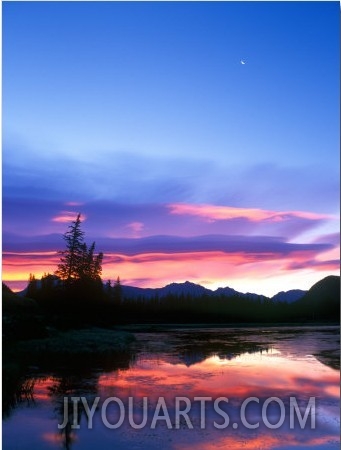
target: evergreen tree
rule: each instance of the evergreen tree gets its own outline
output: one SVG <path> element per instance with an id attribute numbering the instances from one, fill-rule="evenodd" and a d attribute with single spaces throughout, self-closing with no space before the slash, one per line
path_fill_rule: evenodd
<path id="1" fill-rule="evenodd" d="M 106 282 L 104 290 L 107 300 L 111 301 L 113 297 L 113 290 L 111 281 L 110 279 Z"/>
<path id="2" fill-rule="evenodd" d="M 95 255 L 95 242 L 88 248 L 86 244 L 82 244 L 82 254 L 80 259 L 80 263 L 78 273 L 78 278 L 81 280 L 88 280 L 99 281 L 101 278 L 102 267 L 103 253 L 100 252 L 99 254 Z"/>
<path id="3" fill-rule="evenodd" d="M 38 289 L 38 285 L 37 280 L 33 274 L 30 274 L 29 277 L 29 282 L 28 284 L 26 296 L 29 298 L 36 299 L 37 297 Z"/>
<path id="4" fill-rule="evenodd" d="M 63 238 L 66 243 L 66 250 L 60 252 L 61 256 L 60 262 L 55 273 L 60 279 L 69 283 L 80 278 L 80 276 L 84 259 L 84 233 L 81 229 L 81 214 L 79 213 L 76 219 L 69 227 L 68 231 L 64 234 Z"/>
<path id="5" fill-rule="evenodd" d="M 44 273 L 44 274 L 41 279 L 41 295 L 42 299 L 47 299 L 51 300 L 53 296 L 55 291 L 55 287 L 57 280 L 58 280 L 56 276 L 49 273 Z"/>
<path id="6" fill-rule="evenodd" d="M 99 253 L 95 256 L 95 241 L 89 248 L 84 241 L 84 233 L 81 229 L 81 215 L 78 213 L 76 220 L 70 225 L 68 230 L 63 237 L 66 243 L 66 250 L 59 252 L 62 256 L 56 272 L 54 273 L 62 280 L 68 282 L 78 280 L 90 280 L 97 281 L 101 278 L 103 253 Z"/>
<path id="7" fill-rule="evenodd" d="M 73 300 L 74 307 L 79 301 L 83 301 L 83 307 L 88 306 L 94 302 L 102 299 L 103 295 L 103 287 L 101 278 L 102 268 L 103 253 L 95 254 L 95 242 L 93 242 L 89 248 L 84 241 L 84 233 L 81 229 L 81 216 L 79 213 L 76 219 L 69 227 L 63 237 L 66 243 L 66 250 L 62 251 L 59 265 L 55 274 L 62 280 L 65 291 L 65 299 Z"/>
<path id="8" fill-rule="evenodd" d="M 113 289 L 114 293 L 113 295 L 114 301 L 116 305 L 120 305 L 122 300 L 122 288 L 120 280 L 120 277 L 118 276 L 116 281 L 115 281 Z"/>
<path id="9" fill-rule="evenodd" d="M 93 279 L 97 280 L 97 281 L 101 280 L 102 267 L 102 263 L 103 259 L 104 256 L 102 252 L 101 252 L 97 254 L 94 260 L 94 266 L 92 275 Z"/>

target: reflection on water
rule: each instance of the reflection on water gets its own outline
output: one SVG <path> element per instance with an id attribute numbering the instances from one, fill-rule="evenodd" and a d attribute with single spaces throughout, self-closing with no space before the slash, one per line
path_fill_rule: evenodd
<path id="1" fill-rule="evenodd" d="M 246 449 L 326 449 L 339 448 L 339 374 L 338 370 L 339 330 L 331 327 L 315 329 L 284 328 L 257 329 L 188 329 L 143 333 L 136 333 L 137 343 L 130 356 L 103 367 L 96 366 L 80 370 L 57 369 L 52 366 L 42 374 L 37 366 L 12 378 L 5 376 L 3 390 L 6 394 L 3 429 L 3 449 L 88 449 L 98 447 L 102 449 L 209 449 L 213 448 Z M 312 430 L 309 419 L 302 430 L 296 420 L 294 429 L 289 424 L 290 398 L 294 396 L 303 413 L 311 397 L 316 397 L 316 427 Z M 262 408 L 269 397 L 278 397 L 288 417 L 279 428 L 269 429 L 262 419 Z M 103 404 L 109 396 L 120 399 L 126 414 L 121 426 L 113 430 L 103 425 Z M 117 423 L 123 412 L 114 401 L 106 405 L 105 416 L 109 424 Z M 260 425 L 253 430 L 241 425 L 240 415 L 242 402 L 251 396 L 259 400 L 248 403 L 247 422 Z M 227 397 L 229 403 L 221 402 L 219 407 L 229 416 L 230 425 L 218 430 L 213 424 L 223 424 L 224 415 L 218 414 L 213 402 L 221 397 Z M 266 410 L 269 424 L 278 424 L 280 413 L 279 405 L 273 402 Z M 93 417 L 93 428 L 89 429 L 84 403 L 90 407 L 97 397 L 101 397 Z M 187 397 L 187 403 L 182 399 L 181 408 L 190 405 L 187 417 L 175 415 L 176 397 Z M 129 397 L 133 398 L 133 422 L 140 425 L 146 416 L 146 425 L 139 429 L 133 428 L 128 421 Z M 160 409 L 158 413 L 170 416 L 156 422 L 155 428 L 151 426 L 156 409 L 162 396 L 167 410 Z M 207 397 L 204 407 L 205 422 L 203 428 L 201 403 L 197 398 Z M 57 426 L 65 420 L 68 416 L 67 425 L 60 431 Z M 84 402 L 71 400 L 83 397 Z M 143 397 L 147 398 L 145 411 Z M 79 424 L 79 428 L 73 428 L 72 424 Z"/>

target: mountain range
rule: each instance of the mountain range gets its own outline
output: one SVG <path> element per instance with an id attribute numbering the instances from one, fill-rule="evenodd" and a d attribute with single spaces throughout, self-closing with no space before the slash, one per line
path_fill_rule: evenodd
<path id="1" fill-rule="evenodd" d="M 239 292 L 229 287 L 221 287 L 215 290 L 209 289 L 197 284 L 187 281 L 183 283 L 172 283 L 160 288 L 141 288 L 122 285 L 122 293 L 124 298 L 139 299 L 163 298 L 169 295 L 180 296 L 200 297 L 204 295 L 209 297 L 214 296 L 236 297 L 246 298 L 254 300 L 263 300 L 268 298 L 266 296 L 248 292 L 244 293 Z M 285 292 L 280 292 L 270 299 L 277 302 L 284 301 L 290 303 L 303 297 L 307 291 L 299 290 L 292 290 Z"/>
<path id="2" fill-rule="evenodd" d="M 280 291 L 271 298 L 266 296 L 248 292 L 244 293 L 239 292 L 229 287 L 221 287 L 215 290 L 209 289 L 197 284 L 187 281 L 183 283 L 172 283 L 160 288 L 142 288 L 131 286 L 121 285 L 123 299 L 140 299 L 149 300 L 155 298 L 164 298 L 170 295 L 177 296 L 188 296 L 193 298 L 205 296 L 210 297 L 224 296 L 225 297 L 238 297 L 258 301 L 270 300 L 274 302 L 281 302 L 292 303 L 296 302 L 317 304 L 324 299 L 328 299 L 333 303 L 339 303 L 340 293 L 340 276 L 328 276 L 313 285 L 308 291 L 296 289 L 285 291 Z M 27 288 L 17 293 L 21 297 L 27 296 Z M 41 282 L 37 279 L 37 287 L 39 288 Z"/>

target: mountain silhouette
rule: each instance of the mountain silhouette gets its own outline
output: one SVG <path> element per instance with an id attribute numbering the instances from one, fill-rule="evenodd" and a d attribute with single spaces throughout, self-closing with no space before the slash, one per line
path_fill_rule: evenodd
<path id="1" fill-rule="evenodd" d="M 210 297 L 216 297 L 220 296 L 229 297 L 238 297 L 257 301 L 270 300 L 274 302 L 278 302 L 295 303 L 316 308 L 323 307 L 325 310 L 327 303 L 330 308 L 339 308 L 340 300 L 340 276 L 328 276 L 315 284 L 307 291 L 296 289 L 286 291 L 282 291 L 270 298 L 265 296 L 254 293 L 243 293 L 235 290 L 229 287 L 221 287 L 215 290 L 208 289 L 200 285 L 188 281 L 181 283 L 171 283 L 161 288 L 143 288 L 125 285 L 121 285 L 123 298 L 132 299 L 143 299 L 148 300 L 153 298 L 157 298 L 161 299 L 170 295 L 179 296 L 189 296 L 193 298 L 201 297 L 205 296 Z M 27 288 L 16 294 L 21 297 L 25 296 L 27 292 Z M 41 282 L 37 279 L 37 287 L 41 288 Z M 54 277 L 54 283 L 57 283 L 58 277 Z M 10 291 L 6 284 L 5 288 Z"/>
<path id="2" fill-rule="evenodd" d="M 323 318 L 326 316 L 331 316 L 338 320 L 340 316 L 340 276 L 328 276 L 315 284 L 314 284 L 304 296 L 297 301 L 297 305 L 301 306 L 304 308 L 309 308 L 310 313 L 312 318 L 318 317 Z"/>
<path id="3" fill-rule="evenodd" d="M 282 291 L 278 293 L 271 298 L 272 301 L 279 302 L 284 302 L 291 303 L 296 301 L 303 297 L 303 296 L 308 292 L 304 290 L 294 289 L 295 290 L 283 291 Z"/>
<path id="4" fill-rule="evenodd" d="M 214 291 L 197 284 L 187 281 L 183 283 L 172 283 L 160 288 L 140 288 L 122 285 L 123 298 L 132 298 L 136 299 L 140 298 L 149 299 L 157 297 L 161 299 L 170 295 L 181 296 L 201 297 L 205 295 L 209 297 L 223 295 L 227 297 L 238 297 L 247 298 L 255 300 L 260 299 L 264 299 L 267 297 L 252 293 L 241 293 L 229 287 L 219 288 Z"/>

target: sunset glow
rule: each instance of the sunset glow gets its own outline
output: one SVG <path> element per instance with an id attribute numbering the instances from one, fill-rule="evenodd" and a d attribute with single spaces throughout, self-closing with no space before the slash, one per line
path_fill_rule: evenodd
<path id="1" fill-rule="evenodd" d="M 340 4 L 335 1 L 3 1 L 2 8 L 2 263 L 3 408 L 2 439 L 4 450 L 97 450 L 216 450 L 337 450 L 340 445 L 340 327 Z"/>
<path id="2" fill-rule="evenodd" d="M 107 223 L 96 242 L 105 255 L 103 266 L 103 279 L 114 279 L 119 276 L 124 284 L 145 287 L 161 287 L 174 281 L 181 282 L 189 280 L 210 288 L 230 286 L 241 291 L 255 291 L 271 296 L 291 280 L 302 288 L 307 289 L 322 277 L 331 273 L 339 273 L 338 246 L 334 235 L 322 236 L 312 242 L 291 243 L 290 239 L 297 236 L 302 226 L 304 230 L 318 226 L 324 215 L 297 212 L 287 213 L 277 213 L 288 222 L 283 229 L 283 220 L 272 219 L 272 236 L 260 236 L 252 224 L 256 222 L 260 234 L 268 225 L 269 217 L 276 217 L 275 213 L 267 211 L 240 210 L 235 208 L 223 208 L 212 205 L 201 206 L 189 205 L 174 209 L 174 205 L 166 205 L 162 210 L 149 216 L 147 220 L 123 223 L 121 229 Z M 21 238 L 25 244 L 21 245 L 5 241 L 3 256 L 3 279 L 15 290 L 24 289 L 30 273 L 40 277 L 45 273 L 54 273 L 58 264 L 63 246 L 61 228 L 50 228 L 50 235 L 33 236 L 31 244 L 26 237 Z M 69 222 L 75 219 L 72 211 L 64 211 L 51 219 L 59 227 L 62 223 L 65 231 Z M 178 237 L 158 234 L 172 216 L 177 218 L 172 224 L 174 230 L 178 231 Z M 85 217 L 91 217 L 84 224 L 91 235 L 95 235 L 96 222 L 92 220 L 93 212 L 84 205 L 86 212 Z M 221 229 L 215 230 L 215 220 L 223 220 L 225 226 L 232 234 L 223 234 Z M 209 216 L 210 220 L 202 225 L 201 218 Z M 188 222 L 187 214 L 195 217 L 193 222 Z M 189 235 L 189 224 L 193 230 L 194 236 Z M 236 229 L 233 223 L 238 217 L 239 223 Z M 331 218 L 329 223 L 334 224 L 335 219 Z M 301 223 L 302 218 L 310 223 Z M 273 237 L 280 233 L 284 237 Z M 200 229 L 203 234 L 198 236 Z M 20 247 L 26 250 L 20 252 Z M 47 219 L 47 224 L 52 222 Z"/>
<path id="3" fill-rule="evenodd" d="M 193 281 L 211 289 L 229 286 L 242 292 L 253 291 L 271 296 L 289 284 L 306 290 L 323 277 L 331 273 L 338 273 L 339 267 L 337 234 L 315 235 L 312 242 L 299 240 L 300 233 L 319 228 L 321 221 L 335 225 L 336 219 L 323 214 L 300 212 L 281 212 L 223 207 L 212 205 L 166 205 L 156 209 L 150 208 L 143 220 L 129 221 L 129 217 L 137 214 L 137 207 L 126 205 L 124 215 L 116 223 L 116 215 L 102 223 L 96 238 L 96 229 L 99 224 L 95 220 L 96 211 L 84 204 L 84 228 L 105 255 L 103 263 L 103 280 L 116 279 L 119 275 L 123 284 L 144 287 L 161 287 L 172 282 Z M 40 277 L 45 273 L 54 273 L 60 258 L 59 251 L 63 250 L 62 234 L 76 216 L 75 212 L 63 210 L 49 219 L 49 212 L 42 212 L 38 233 L 30 242 L 28 236 L 19 237 L 22 244 L 15 242 L 10 234 L 4 244 L 3 261 L 3 278 L 15 291 L 25 288 L 30 272 Z M 44 222 L 49 228 L 49 234 L 44 235 Z M 105 211 L 97 207 L 100 217 Z M 163 235 L 164 232 L 178 235 Z"/>
<path id="4" fill-rule="evenodd" d="M 4 442 L 15 439 L 21 449 L 27 441 L 39 449 L 49 445 L 52 449 L 75 443 L 86 450 L 93 448 L 95 441 L 104 449 L 141 447 L 156 450 L 162 448 L 171 450 L 196 448 L 210 450 L 218 447 L 237 449 L 246 448 L 251 450 L 262 448 L 267 450 L 287 448 L 334 449 L 339 445 L 339 391 L 340 375 L 327 358 L 320 358 L 321 349 L 332 349 L 338 336 L 337 326 L 319 328 L 313 327 L 225 328 L 216 327 L 174 328 L 166 330 L 135 332 L 136 340 L 135 350 L 121 359 L 106 355 L 102 360 L 105 365 L 85 366 L 86 362 L 79 359 L 79 367 L 70 374 L 65 367 L 34 376 L 28 376 L 24 384 L 31 387 L 30 395 L 4 424 Z M 185 399 L 189 405 L 187 426 L 180 415 L 180 426 L 177 427 L 177 404 L 183 410 Z M 291 401 L 294 397 L 302 416 L 308 411 L 303 428 L 298 422 L 298 411 L 292 416 Z M 215 407 L 216 399 L 228 418 L 221 430 L 214 424 L 222 424 L 223 417 Z M 266 423 L 276 424 L 280 422 L 278 402 L 282 403 L 283 420 L 279 427 L 270 428 Z M 66 423 L 67 418 L 71 427 L 57 430 L 57 424 Z M 132 426 L 131 417 L 136 424 L 145 423 L 138 429 Z M 199 399 L 205 399 L 204 411 L 200 408 Z M 161 398 L 165 409 L 156 410 Z M 310 399 L 314 400 L 312 409 L 306 408 Z M 246 424 L 259 424 L 253 430 Z M 151 426 L 158 411 L 156 426 Z M 169 418 L 169 427 L 164 420 L 167 414 Z M 110 424 L 120 424 L 115 428 L 110 428 Z M 262 411 L 267 401 L 267 410 Z M 17 433 L 19 424 L 21 433 Z"/>
<path id="5" fill-rule="evenodd" d="M 190 280 L 212 289 L 225 286 L 228 273 L 230 287 L 246 291 L 254 289 L 254 280 L 258 280 L 258 284 L 266 295 L 273 295 L 278 292 L 278 287 L 287 279 L 293 277 L 302 286 L 308 288 L 317 280 L 330 273 L 338 273 L 338 260 L 322 261 L 315 259 L 317 251 L 308 249 L 304 251 L 296 250 L 285 255 L 281 252 L 227 252 L 209 251 L 165 253 L 144 253 L 129 255 L 110 253 L 106 253 L 103 268 L 103 278 L 112 280 L 120 276 L 124 284 L 145 287 L 161 287 L 175 280 L 182 281 Z M 27 274 L 33 273 L 39 277 L 46 273 L 54 273 L 60 257 L 57 252 L 22 252 L 5 252 L 3 255 L 4 279 L 18 291 L 26 285 L 28 278 Z M 264 282 L 264 274 L 276 274 Z M 306 268 L 304 284 L 299 279 L 302 274 Z M 303 269 L 299 274 L 294 273 L 297 268 Z M 251 280 L 245 279 L 245 272 L 247 272 Z"/>
<path id="6" fill-rule="evenodd" d="M 96 251 L 103 251 L 103 281 L 120 277 L 123 284 L 145 287 L 160 287 L 173 282 L 192 281 L 212 289 L 222 286 L 271 296 L 282 290 L 307 289 L 326 275 L 339 274 L 339 5 L 334 2 L 300 4 L 296 2 L 167 2 L 26 2 L 4 2 L 3 13 L 3 281 L 14 290 L 23 290 L 31 273 L 39 278 L 45 273 L 55 273 L 64 246 L 63 233 L 80 212 L 86 243 L 96 242 Z"/>
<path id="7" fill-rule="evenodd" d="M 179 361 L 143 361 L 128 371 L 121 371 L 119 378 L 108 375 L 102 375 L 98 382 L 101 395 L 108 397 L 114 394 L 124 399 L 129 395 L 134 395 L 140 398 L 144 396 L 151 396 L 150 386 L 153 382 L 155 399 L 162 394 L 170 404 L 175 396 L 187 392 L 186 386 L 190 387 L 191 396 L 210 396 L 215 398 L 232 393 L 234 397 L 247 398 L 256 395 L 261 398 L 271 397 L 275 391 L 278 396 L 284 397 L 288 391 L 299 392 L 304 384 L 306 393 L 312 396 L 320 397 L 329 396 L 339 399 L 339 394 L 330 388 L 335 387 L 339 381 L 339 373 L 325 369 L 321 379 L 321 370 L 306 376 L 302 373 L 302 362 L 295 360 L 289 361 L 277 351 L 269 350 L 269 353 L 244 354 L 230 360 L 213 356 L 199 363 L 187 367 Z M 304 358 L 305 371 L 317 363 L 312 359 Z M 148 385 L 139 384 L 139 380 L 150 380 Z M 210 377 L 205 377 L 207 373 L 215 374 Z M 229 372 L 227 378 L 225 370 Z M 244 367 L 248 367 L 246 373 Z"/>

